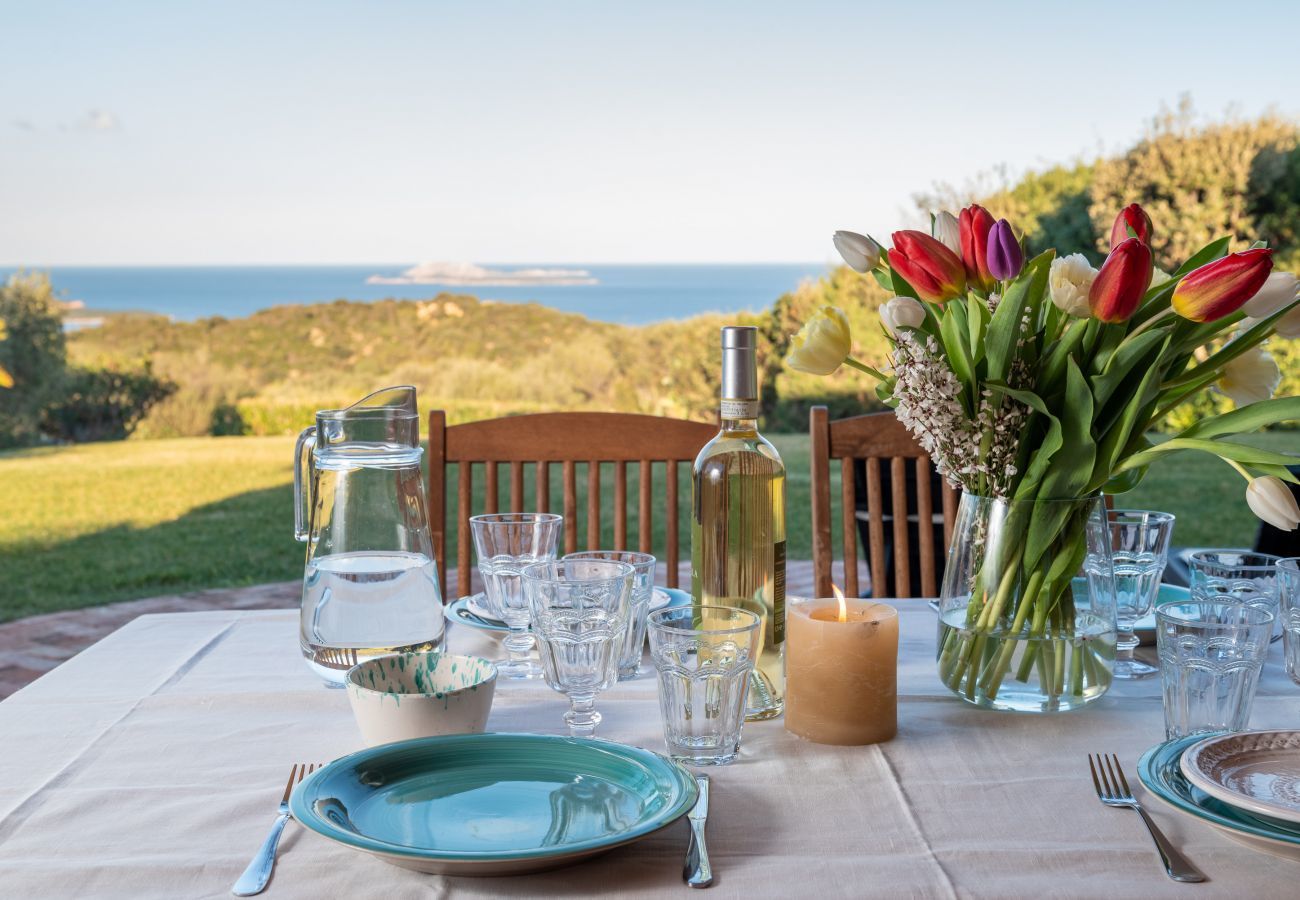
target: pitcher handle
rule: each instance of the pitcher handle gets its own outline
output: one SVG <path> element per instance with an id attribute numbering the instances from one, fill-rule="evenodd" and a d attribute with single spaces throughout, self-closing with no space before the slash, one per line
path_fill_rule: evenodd
<path id="1" fill-rule="evenodd" d="M 297 438 L 294 457 L 294 506 L 295 538 L 299 541 L 308 541 L 310 534 L 310 514 L 308 508 L 311 502 L 311 489 L 310 482 L 304 487 L 304 455 L 308 456 L 306 465 L 309 471 L 313 464 L 310 455 L 315 448 L 317 426 L 311 426 L 304 429 Z"/>

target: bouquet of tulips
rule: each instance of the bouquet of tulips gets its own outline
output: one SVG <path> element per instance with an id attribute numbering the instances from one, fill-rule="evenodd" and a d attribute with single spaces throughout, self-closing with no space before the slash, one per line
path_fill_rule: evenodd
<path id="1" fill-rule="evenodd" d="M 1024 511 L 1003 522 L 1001 548 L 970 575 L 965 626 L 941 652 L 941 670 L 955 691 L 996 693 L 1010 656 L 989 639 L 997 634 L 1038 637 L 1074 626 L 1071 585 L 1084 558 L 1082 525 L 1060 501 L 1081 501 L 1134 488 L 1150 466 L 1168 454 L 1191 450 L 1215 454 L 1247 480 L 1246 499 L 1253 512 L 1283 530 L 1300 525 L 1300 509 L 1285 483 L 1299 458 L 1234 441 L 1233 437 L 1300 417 L 1300 397 L 1272 398 L 1281 374 L 1263 344 L 1271 335 L 1300 336 L 1300 303 L 1294 274 L 1273 271 L 1272 251 L 1260 244 L 1232 253 L 1228 237 L 1212 242 L 1167 274 L 1153 264 L 1151 219 L 1136 203 L 1119 212 L 1110 236 L 1110 251 L 1098 271 L 1079 253 L 1058 258 L 1051 249 L 1030 259 L 1011 224 L 977 205 L 933 216 L 931 231 L 895 231 L 888 251 L 869 236 L 842 231 L 833 238 L 846 263 L 894 295 L 879 310 L 892 364 L 881 371 L 852 359 L 848 318 L 836 307 L 823 307 L 793 339 L 786 362 L 794 369 L 824 376 L 847 364 L 878 380 L 877 394 L 897 415 L 949 482 L 969 496 L 1004 502 Z M 1163 442 L 1149 436 L 1171 410 L 1207 389 L 1217 389 L 1236 401 L 1236 410 L 1199 421 Z M 1070 678 L 1045 678 L 1059 692 Z M 1090 683 L 1086 666 L 1072 688 Z"/>

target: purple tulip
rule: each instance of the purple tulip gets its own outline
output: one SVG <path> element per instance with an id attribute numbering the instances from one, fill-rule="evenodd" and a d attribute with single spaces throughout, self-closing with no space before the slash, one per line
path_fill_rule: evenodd
<path id="1" fill-rule="evenodd" d="M 1007 219 L 1000 219 L 993 226 L 988 235 L 987 256 L 987 264 L 990 274 L 999 281 L 1005 281 L 1014 278 L 1020 273 L 1023 263 L 1022 250 Z"/>

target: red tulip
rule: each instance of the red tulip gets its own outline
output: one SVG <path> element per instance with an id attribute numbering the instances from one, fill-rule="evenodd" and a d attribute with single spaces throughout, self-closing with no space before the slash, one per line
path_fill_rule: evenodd
<path id="1" fill-rule="evenodd" d="M 920 231 L 906 230 L 892 234 L 893 246 L 888 253 L 889 265 L 913 288 L 921 299 L 940 303 L 963 294 L 966 287 L 966 273 L 961 259 L 939 241 Z"/>
<path id="2" fill-rule="evenodd" d="M 1153 260 L 1150 248 L 1137 238 L 1128 238 L 1112 249 L 1094 280 L 1089 293 L 1089 306 L 1094 317 L 1106 323 L 1124 323 L 1135 313 L 1150 284 L 1153 271 Z"/>
<path id="3" fill-rule="evenodd" d="M 959 235 L 962 259 L 968 280 L 985 292 L 991 290 L 996 281 L 990 272 L 987 262 L 987 251 L 989 235 L 995 223 L 994 219 L 988 211 L 976 203 L 961 210 L 959 218 Z"/>
<path id="4" fill-rule="evenodd" d="M 1261 248 L 1232 254 L 1200 267 L 1183 278 L 1175 288 L 1172 298 L 1173 309 L 1181 316 L 1195 322 L 1208 322 L 1217 320 L 1237 311 L 1256 295 L 1267 279 L 1273 264 L 1271 258 L 1272 250 Z"/>
<path id="5" fill-rule="evenodd" d="M 1143 243 L 1149 246 L 1154 232 L 1154 227 L 1151 219 L 1139 204 L 1134 203 L 1121 210 L 1113 225 L 1110 237 L 1112 250 L 1130 237 L 1130 230 Z"/>

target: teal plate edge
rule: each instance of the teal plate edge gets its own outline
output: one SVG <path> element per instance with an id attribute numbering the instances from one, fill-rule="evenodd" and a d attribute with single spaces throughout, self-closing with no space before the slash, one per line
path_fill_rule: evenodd
<path id="1" fill-rule="evenodd" d="M 449 862 L 484 862 L 559 859 L 606 850 L 639 839 L 670 825 L 688 813 L 698 798 L 698 788 L 692 774 L 680 764 L 656 752 L 610 741 L 524 733 L 488 733 L 435 736 L 366 748 L 335 760 L 310 775 L 293 792 L 290 799 L 290 814 L 300 825 L 329 839 L 363 851 L 418 860 Z M 441 852 L 390 843 L 336 826 L 320 816 L 313 807 L 320 787 L 332 777 L 341 776 L 348 769 L 383 756 L 425 747 L 432 750 L 456 743 L 484 742 L 521 742 L 547 746 L 560 746 L 584 752 L 606 753 L 658 770 L 673 782 L 677 795 L 665 808 L 626 831 L 582 842 L 561 845 L 550 849 L 532 848 L 516 851 L 475 851 Z"/>
<path id="2" fill-rule="evenodd" d="M 1163 801 L 1195 817 L 1233 831 L 1300 847 L 1300 834 L 1280 824 L 1276 826 L 1260 817 L 1235 810 L 1193 787 L 1186 781 L 1179 768 L 1180 757 L 1188 748 L 1212 735 L 1206 732 L 1168 741 L 1151 748 L 1138 761 L 1138 775 L 1145 787 Z"/>

